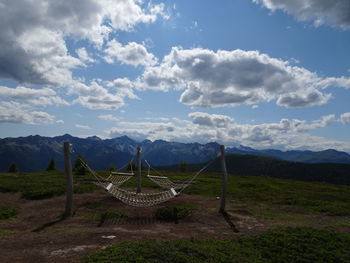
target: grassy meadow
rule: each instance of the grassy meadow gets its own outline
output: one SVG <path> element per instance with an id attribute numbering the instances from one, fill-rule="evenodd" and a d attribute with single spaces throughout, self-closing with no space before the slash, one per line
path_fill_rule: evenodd
<path id="1" fill-rule="evenodd" d="M 82 259 L 85 262 L 261 262 L 350 262 L 350 187 L 323 183 L 305 182 L 261 176 L 241 176 L 229 175 L 229 195 L 228 210 L 233 214 L 244 206 L 252 217 L 272 224 L 274 229 L 255 235 L 240 235 L 228 240 L 158 240 L 128 241 L 118 242 L 102 250 L 98 250 Z M 14 174 L 4 173 L 0 174 L 0 193 L 18 193 L 20 199 L 29 200 L 44 200 L 65 194 L 65 177 L 62 171 L 49 171 L 43 172 Z M 214 199 L 220 195 L 221 183 L 221 175 L 213 173 L 204 173 L 195 179 L 195 183 L 183 192 L 187 195 L 191 195 Z M 113 211 L 97 202 L 87 200 L 86 204 L 91 210 L 90 217 L 98 221 L 101 226 L 106 220 L 125 219 L 128 215 L 119 211 Z M 85 180 L 92 175 L 74 175 L 74 190 L 76 194 L 87 193 L 96 191 L 100 188 Z M 20 208 L 4 206 L 0 205 L 0 223 L 15 218 Z M 174 220 L 174 207 L 167 206 L 156 211 L 153 217 L 168 222 Z M 180 205 L 176 208 L 183 217 L 190 216 L 203 208 L 186 205 Z M 166 172 L 161 173 L 175 180 L 181 180 L 189 177 L 192 173 Z M 326 217 L 328 223 L 322 226 L 311 227 L 314 217 Z M 19 231 L 11 229 L 0 229 L 0 239 Z M 144 177 L 141 187 L 159 189 L 156 185 Z M 130 179 L 123 187 L 131 189 L 135 187 L 135 179 Z M 106 177 L 109 171 L 98 171 L 101 176 Z M 286 227 L 286 222 L 292 223 L 293 227 Z"/>
<path id="2" fill-rule="evenodd" d="M 285 179 L 279 179 L 266 176 L 238 176 L 230 175 L 228 183 L 229 185 L 228 192 L 229 198 L 241 202 L 247 203 L 253 206 L 262 206 L 267 205 L 276 207 L 280 206 L 297 208 L 302 210 L 329 215 L 340 216 L 346 216 L 350 215 L 350 187 L 315 182 L 311 183 Z M 0 192 L 17 192 L 21 194 L 21 198 L 31 200 L 45 199 L 65 193 L 65 177 L 63 172 L 59 171 L 29 173 L 19 174 L 0 174 Z M 186 189 L 184 193 L 191 195 L 199 195 L 209 197 L 215 197 L 220 195 L 221 187 L 221 174 L 204 173 L 195 179 L 195 183 Z M 99 188 L 88 181 L 83 180 L 92 177 L 91 175 L 74 175 L 74 193 L 80 193 L 91 192 Z M 174 180 L 180 180 L 189 178 L 192 174 L 188 173 L 167 172 L 161 173 Z M 160 188 L 145 177 L 142 182 L 142 187 L 147 188 Z M 123 185 L 127 188 L 132 188 L 137 184 L 133 178 Z M 97 173 L 103 177 L 108 177 L 109 171 L 100 171 Z"/>

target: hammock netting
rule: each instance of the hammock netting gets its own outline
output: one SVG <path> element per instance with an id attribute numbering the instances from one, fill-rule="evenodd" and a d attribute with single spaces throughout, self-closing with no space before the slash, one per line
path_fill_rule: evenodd
<path id="1" fill-rule="evenodd" d="M 215 160 L 208 163 L 200 170 L 195 174 L 185 181 L 181 183 L 176 183 L 172 181 L 167 177 L 163 176 L 158 176 L 150 175 L 148 170 L 147 178 L 148 178 L 159 186 L 169 190 L 151 193 L 138 193 L 130 191 L 120 188 L 121 185 L 135 176 L 133 172 L 129 173 L 119 172 L 111 172 L 109 176 L 106 178 L 101 177 L 93 170 L 89 167 L 87 163 L 80 159 L 81 164 L 96 178 L 95 184 L 103 188 L 119 200 L 124 203 L 131 206 L 142 207 L 147 207 L 156 205 L 167 201 L 177 196 L 188 186 L 193 183 L 193 180 Z M 178 192 L 175 190 L 179 190 Z"/>
<path id="2" fill-rule="evenodd" d="M 185 181 L 184 183 L 176 183 L 170 180 L 168 177 L 162 176 L 147 175 L 147 179 L 148 178 L 155 183 L 161 187 L 165 189 L 168 189 L 173 188 L 177 190 L 188 186 L 190 184 Z"/>
<path id="3" fill-rule="evenodd" d="M 111 183 L 105 188 L 107 192 L 108 192 L 121 201 L 126 204 L 131 206 L 142 207 L 147 207 L 156 205 L 167 201 L 177 196 L 177 192 L 172 188 L 169 190 L 160 192 L 152 193 L 138 193 L 119 188 Z"/>

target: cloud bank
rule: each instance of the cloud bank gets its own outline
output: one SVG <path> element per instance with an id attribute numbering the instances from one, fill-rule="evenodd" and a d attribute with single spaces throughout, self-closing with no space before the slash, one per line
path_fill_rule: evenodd
<path id="1" fill-rule="evenodd" d="M 11 101 L 8 102 L 4 101 L 0 101 L 0 123 L 18 123 L 35 125 L 44 124 L 50 124 L 54 123 L 54 116 L 49 114 L 45 112 L 39 111 L 34 110 L 31 106 Z"/>
<path id="2" fill-rule="evenodd" d="M 312 21 L 316 26 L 324 24 L 328 24 L 328 25 L 341 28 L 345 30 L 350 30 L 350 2 L 347 0 L 252 0 L 253 2 L 261 4 L 267 8 L 273 11 L 280 9 L 294 16 L 299 20 L 304 21 Z"/>
<path id="3" fill-rule="evenodd" d="M 11 99 L 15 99 L 26 102 L 33 105 L 43 106 L 54 105 L 68 105 L 68 103 L 57 95 L 55 91 L 49 88 L 36 89 L 28 88 L 21 86 L 14 88 L 9 88 L 4 86 L 0 86 L 0 98 Z"/>
<path id="4" fill-rule="evenodd" d="M 291 65 L 286 61 L 274 58 L 256 51 L 246 51 L 238 49 L 233 51 L 221 50 L 216 51 L 200 48 L 189 49 L 185 50 L 179 47 L 173 47 L 171 51 L 162 61 L 159 65 L 146 67 L 144 73 L 136 82 L 135 86 L 141 90 L 152 90 L 167 91 L 171 89 L 183 90 L 179 101 L 187 105 L 205 107 L 234 106 L 245 104 L 253 105 L 262 102 L 276 101 L 277 105 L 290 108 L 314 106 L 327 103 L 331 99 L 331 94 L 325 92 L 324 89 L 331 86 L 350 88 L 350 80 L 344 77 L 340 78 L 323 78 L 304 68 Z"/>
<path id="5" fill-rule="evenodd" d="M 153 54 L 149 53 L 144 45 L 133 42 L 131 42 L 124 46 L 116 40 L 114 39 L 108 42 L 107 47 L 104 51 L 107 54 L 104 58 L 107 63 L 114 63 L 116 60 L 128 65 L 138 66 L 142 65 L 144 66 L 157 64 L 157 60 Z"/>
<path id="6" fill-rule="evenodd" d="M 75 94 L 79 96 L 73 101 L 91 109 L 115 109 L 124 105 L 124 96 L 119 92 L 110 92 L 107 86 L 100 85 L 96 86 L 93 81 L 90 85 L 77 78 L 72 74 L 75 69 L 82 68 L 97 62 L 84 46 L 75 49 L 76 57 L 68 51 L 68 41 L 86 44 L 96 53 L 103 52 L 103 47 L 111 34 L 121 31 L 132 31 L 136 25 L 141 23 L 146 24 L 155 22 L 159 17 L 167 18 L 164 9 L 164 4 L 154 4 L 137 0 L 78 0 L 74 1 L 64 0 L 57 1 L 53 0 L 22 0 L 19 6 L 18 1 L 0 1 L 0 79 L 9 79 L 18 83 L 22 86 L 45 86 L 42 90 L 38 88 L 31 90 L 27 88 L 18 87 L 12 91 L 5 87 L 1 87 L 0 96 L 8 95 L 8 98 L 18 99 L 24 92 L 31 97 L 35 92 L 41 96 L 41 100 L 32 98 L 30 103 L 47 105 L 52 104 L 68 104 L 54 94 L 53 90 L 61 87 L 68 88 L 68 95 Z M 153 55 L 147 52 L 143 45 L 132 42 L 124 46 L 120 45 L 117 54 L 107 48 L 106 52 L 112 60 L 116 58 L 122 63 L 134 65 L 152 65 L 156 60 Z M 118 42 L 110 41 L 109 48 L 115 46 Z"/>
<path id="7" fill-rule="evenodd" d="M 196 141 L 203 143 L 214 141 L 231 146 L 243 145 L 255 148 L 275 148 L 283 150 L 301 149 L 306 150 L 322 150 L 328 148 L 332 148 L 346 151 L 350 151 L 350 143 L 333 140 L 308 134 L 309 131 L 326 127 L 334 123 L 341 121 L 345 124 L 349 117 L 349 113 L 342 114 L 339 119 L 334 115 L 326 115 L 317 120 L 312 121 L 308 121 L 296 119 L 282 119 L 278 122 L 257 124 L 239 124 L 232 118 L 228 116 L 215 114 L 210 114 L 203 112 L 193 112 L 189 114 L 190 120 L 183 120 L 176 118 L 155 118 L 139 122 L 131 122 L 123 121 L 117 122 L 118 126 L 106 131 L 110 137 L 117 137 L 123 135 L 127 135 L 137 140 L 142 140 L 146 139 L 153 140 L 162 139 L 170 141 L 188 142 L 188 143 Z"/>

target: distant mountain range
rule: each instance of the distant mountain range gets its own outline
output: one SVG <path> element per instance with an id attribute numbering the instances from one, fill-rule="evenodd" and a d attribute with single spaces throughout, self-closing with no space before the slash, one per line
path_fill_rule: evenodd
<path id="1" fill-rule="evenodd" d="M 15 163 L 20 170 L 24 172 L 45 170 L 51 158 L 54 158 L 58 169 L 63 169 L 63 141 L 71 142 L 73 151 L 72 156 L 73 161 L 80 153 L 93 169 L 107 169 L 112 163 L 118 167 L 122 166 L 132 159 L 135 154 L 137 145 L 142 148 L 142 155 L 152 166 L 163 166 L 175 164 L 185 161 L 188 163 L 203 163 L 218 156 L 220 145 L 214 142 L 205 144 L 169 142 L 161 140 L 151 141 L 147 140 L 140 142 L 135 141 L 126 136 L 110 139 L 104 139 L 94 136 L 86 138 L 79 138 L 66 134 L 62 136 L 50 137 L 45 137 L 37 135 L 25 137 L 0 139 L 0 171 L 6 171 L 11 163 Z M 285 152 L 277 150 L 258 150 L 243 146 L 226 148 L 227 153 L 236 154 L 266 156 L 289 161 L 297 162 L 320 163 L 350 163 L 350 155 L 344 152 L 340 152 L 335 150 L 327 150 L 318 152 L 306 151 L 287 151 Z"/>

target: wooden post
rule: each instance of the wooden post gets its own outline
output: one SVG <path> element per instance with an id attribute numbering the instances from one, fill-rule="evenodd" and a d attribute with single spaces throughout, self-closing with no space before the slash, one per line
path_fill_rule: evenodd
<path id="1" fill-rule="evenodd" d="M 221 199 L 219 212 L 223 213 L 227 212 L 225 210 L 227 191 L 227 180 L 228 180 L 227 176 L 227 172 L 225 158 L 225 146 L 223 145 L 220 146 L 221 153 L 221 157 L 222 175 L 222 180 Z"/>
<path id="2" fill-rule="evenodd" d="M 141 191 L 141 148 L 139 147 L 137 147 L 137 161 L 138 165 L 137 176 L 137 191 L 135 192 L 140 193 Z"/>
<path id="3" fill-rule="evenodd" d="M 73 183 L 72 168 L 70 156 L 70 146 L 69 142 L 64 142 L 64 154 L 65 168 L 65 172 L 67 183 L 66 203 L 65 208 L 64 216 L 68 217 L 73 215 Z"/>

